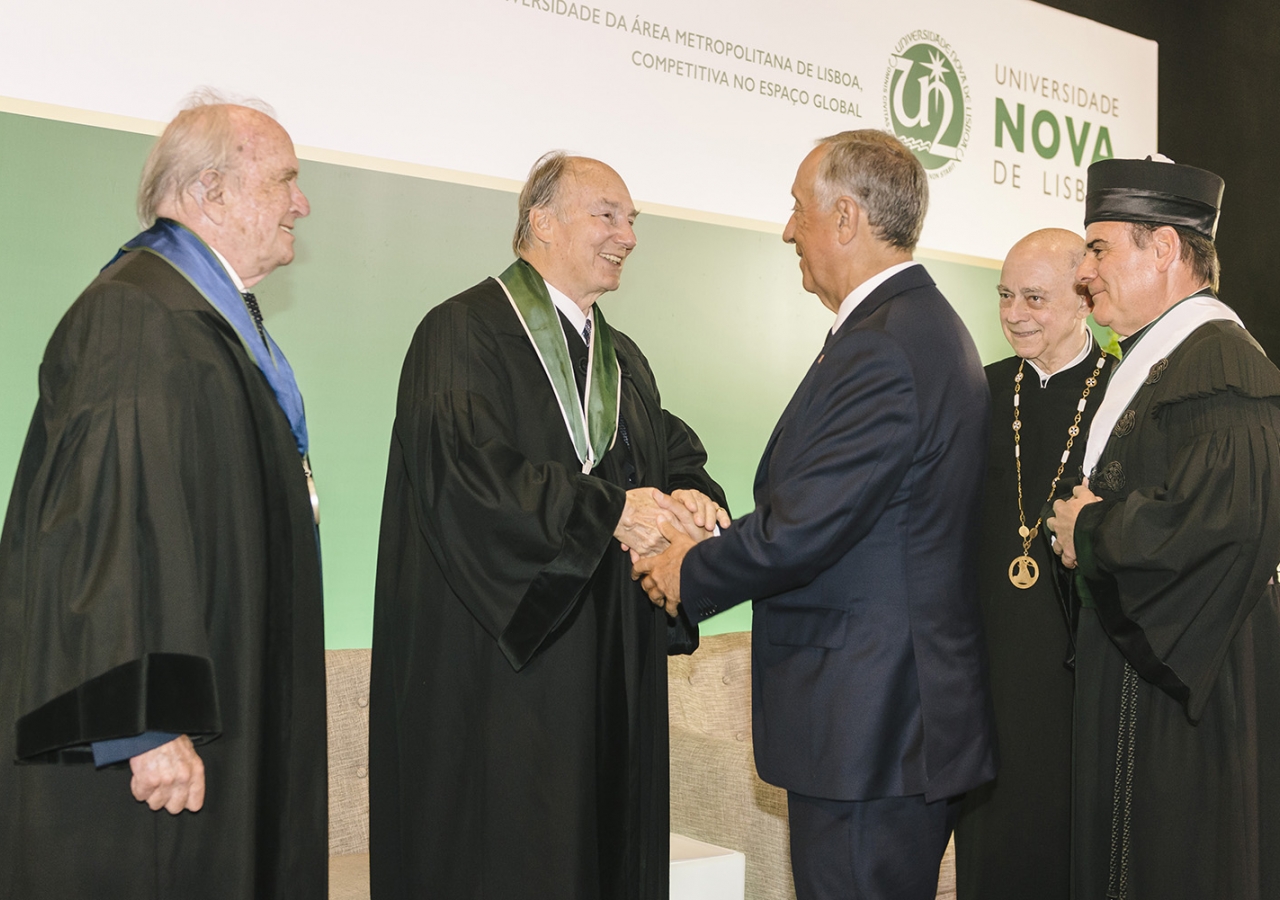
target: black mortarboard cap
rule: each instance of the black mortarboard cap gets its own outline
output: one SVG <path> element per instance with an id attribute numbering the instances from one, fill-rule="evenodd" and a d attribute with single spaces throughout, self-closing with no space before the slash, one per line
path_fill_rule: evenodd
<path id="1" fill-rule="evenodd" d="M 1084 225 L 1098 221 L 1115 221 L 1166 224 L 1187 228 L 1212 240 L 1215 235 L 1224 186 L 1224 180 L 1214 173 L 1194 167 L 1149 158 L 1143 159 L 1104 159 L 1089 166 Z"/>

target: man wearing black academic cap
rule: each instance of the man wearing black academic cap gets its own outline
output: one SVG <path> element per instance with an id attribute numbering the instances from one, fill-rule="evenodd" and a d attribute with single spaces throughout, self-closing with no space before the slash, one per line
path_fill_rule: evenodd
<path id="1" fill-rule="evenodd" d="M 1089 429 L 1083 471 L 1088 476 L 1047 522 L 1064 565 L 1075 570 L 1083 606 L 1078 633 L 1074 781 L 1073 885 L 1076 898 L 1274 898 L 1280 895 L 1280 599 L 1274 580 L 1280 556 L 1280 373 L 1216 293 L 1219 267 L 1213 242 L 1224 182 L 1211 172 L 1149 159 L 1100 161 L 1090 168 L 1086 210 L 1086 257 L 1076 274 L 1093 298 L 1095 319 L 1120 333 L 1124 354 Z"/>

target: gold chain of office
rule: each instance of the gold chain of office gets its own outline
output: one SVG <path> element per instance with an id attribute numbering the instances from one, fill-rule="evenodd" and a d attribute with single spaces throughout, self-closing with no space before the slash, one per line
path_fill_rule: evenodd
<path id="1" fill-rule="evenodd" d="M 1008 576 L 1012 584 L 1019 589 L 1028 589 L 1038 581 L 1038 565 L 1029 553 L 1031 543 L 1039 533 L 1042 517 L 1038 518 L 1033 526 L 1027 527 L 1024 514 L 1020 448 L 1020 390 L 1024 375 L 1025 359 L 1020 364 L 1014 379 L 1013 408 L 1013 424 L 1015 451 L 1015 465 L 1017 476 L 1017 499 L 1020 526 L 1018 532 L 1023 544 L 1023 553 L 1012 561 L 1008 570 Z M 1107 357 L 1104 352 L 1097 361 L 1095 369 L 1087 379 L 1072 423 L 1068 430 L 1066 445 L 1058 468 L 1049 489 L 1046 505 L 1052 500 L 1070 454 L 1075 439 L 1080 433 L 1080 422 L 1091 391 L 1098 383 L 1098 377 L 1105 366 Z"/>

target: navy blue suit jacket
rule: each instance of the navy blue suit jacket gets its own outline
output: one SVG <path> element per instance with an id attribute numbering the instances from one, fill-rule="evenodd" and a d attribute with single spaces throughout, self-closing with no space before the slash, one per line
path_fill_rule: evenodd
<path id="1" fill-rule="evenodd" d="M 683 564 L 680 596 L 695 621 L 753 597 L 753 727 L 757 769 L 764 780 L 798 793 L 835 800 L 858 800 L 922 794 L 930 801 L 959 794 L 994 777 L 993 734 L 976 588 L 977 528 L 986 457 L 990 394 L 971 335 L 923 267 L 913 265 L 876 288 L 833 335 L 798 387 L 766 446 L 755 480 L 756 510 L 690 551 Z"/>

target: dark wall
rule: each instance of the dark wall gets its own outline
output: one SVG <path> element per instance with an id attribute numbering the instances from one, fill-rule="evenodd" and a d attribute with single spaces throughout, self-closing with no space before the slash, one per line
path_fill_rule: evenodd
<path id="1" fill-rule="evenodd" d="M 1275 0 L 1225 0 L 1217 4 L 1198 0 L 1048 0 L 1045 4 L 1159 42 L 1159 150 L 1176 161 L 1216 171 L 1226 183 L 1217 241 L 1223 268 L 1221 298 L 1235 309 L 1273 360 L 1280 360 L 1280 238 L 1277 217 L 1280 194 L 1280 3 Z"/>

